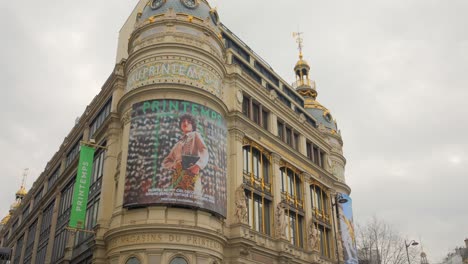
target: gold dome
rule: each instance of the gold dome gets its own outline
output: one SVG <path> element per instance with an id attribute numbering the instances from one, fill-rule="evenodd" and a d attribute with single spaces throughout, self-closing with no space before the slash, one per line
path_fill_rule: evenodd
<path id="1" fill-rule="evenodd" d="M 310 67 L 307 61 L 306 61 L 302 59 L 302 55 L 301 57 L 298 61 L 295 66 L 295 69 L 300 68 L 304 68 L 304 67 L 308 69 L 310 69 Z"/>
<path id="2" fill-rule="evenodd" d="M 11 217 L 11 215 L 9 214 L 3 218 L 0 223 L 1 226 L 2 224 L 2 226 L 7 224 Z"/>
<path id="3" fill-rule="evenodd" d="M 21 186 L 21 188 L 16 192 L 16 196 L 23 196 L 23 197 L 27 195 L 27 192 L 25 188 L 23 187 L 25 186 Z"/>

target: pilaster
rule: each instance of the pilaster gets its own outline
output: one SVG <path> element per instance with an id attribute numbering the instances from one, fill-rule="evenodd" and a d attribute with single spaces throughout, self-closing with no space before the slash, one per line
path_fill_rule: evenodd
<path id="1" fill-rule="evenodd" d="M 46 264 L 54 264 L 51 261 L 55 236 L 56 227 L 58 218 L 58 212 L 60 204 L 61 196 L 61 192 L 59 192 L 56 196 L 54 204 L 51 226 L 50 227 L 50 231 L 46 254 L 45 263 Z M 63 159 L 62 165 L 64 165 L 64 161 Z"/>

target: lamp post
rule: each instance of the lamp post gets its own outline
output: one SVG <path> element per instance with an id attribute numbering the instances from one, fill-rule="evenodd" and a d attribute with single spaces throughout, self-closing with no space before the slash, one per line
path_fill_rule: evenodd
<path id="1" fill-rule="evenodd" d="M 335 215 L 337 219 L 338 217 L 338 212 L 337 203 L 343 204 L 344 203 L 348 202 L 349 201 L 340 194 L 338 194 L 335 196 L 335 200 L 334 204 L 332 201 L 332 207 L 335 207 Z M 335 223 L 335 217 L 332 216 L 334 228 L 335 242 L 335 249 L 337 258 L 337 262 L 338 264 L 340 263 L 338 247 L 337 230 L 338 227 L 337 226 L 336 221 Z M 336 220 L 337 222 L 338 220 L 338 219 Z"/>
<path id="2" fill-rule="evenodd" d="M 407 243 L 405 239 L 404 244 L 405 242 L 406 254 L 407 254 L 408 264 L 411 264 L 409 256 L 408 248 L 411 246 L 417 246 L 419 243 L 414 240 L 413 240 L 408 243 Z"/>

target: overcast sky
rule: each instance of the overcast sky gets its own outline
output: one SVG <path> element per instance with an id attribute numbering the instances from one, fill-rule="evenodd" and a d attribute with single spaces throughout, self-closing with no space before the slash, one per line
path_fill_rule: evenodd
<path id="1" fill-rule="evenodd" d="M 351 1 L 287 0 L 211 0 L 212 6 L 217 6 L 221 21 L 263 58 L 287 81 L 294 81 L 293 68 L 297 60 L 297 47 L 292 35 L 293 30 L 304 32 L 304 58 L 311 64 L 311 76 L 317 82 L 318 100 L 329 109 L 338 122 L 344 140 L 347 182 L 352 189 L 355 222 L 364 222 L 374 215 L 387 221 L 409 239 L 421 240 L 431 263 L 439 263 L 449 250 L 461 245 L 468 236 L 468 141 L 467 137 L 468 59 L 468 0 L 357 0 Z M 135 5 L 137 0 L 49 0 L 0 1 L 2 30 L 0 72 L 1 93 L 0 118 L 0 156 L 2 172 L 0 179 L 0 216 L 6 215 L 20 185 L 23 168 L 31 168 L 27 183 L 28 190 L 44 168 L 87 105 L 98 92 L 114 67 L 118 32 Z"/>

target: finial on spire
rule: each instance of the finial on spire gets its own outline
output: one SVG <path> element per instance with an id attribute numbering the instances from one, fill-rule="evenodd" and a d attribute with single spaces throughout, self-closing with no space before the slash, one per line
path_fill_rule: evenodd
<path id="1" fill-rule="evenodd" d="M 23 172 L 23 177 L 21 187 L 25 187 L 26 178 L 27 178 L 29 172 L 29 168 L 25 168 Z"/>
<path id="2" fill-rule="evenodd" d="M 27 178 L 29 172 L 29 168 L 25 168 L 23 172 L 22 179 L 22 183 L 20 189 L 17 191 L 16 196 L 17 202 L 21 202 L 22 198 L 24 198 L 26 196 L 27 192 L 25 186 L 26 182 L 26 178 Z"/>
<path id="3" fill-rule="evenodd" d="M 303 55 L 302 51 L 303 45 L 303 40 L 302 36 L 303 32 L 293 32 L 293 36 L 296 40 L 296 41 L 298 44 L 299 53 L 299 57 L 302 61 Z"/>

